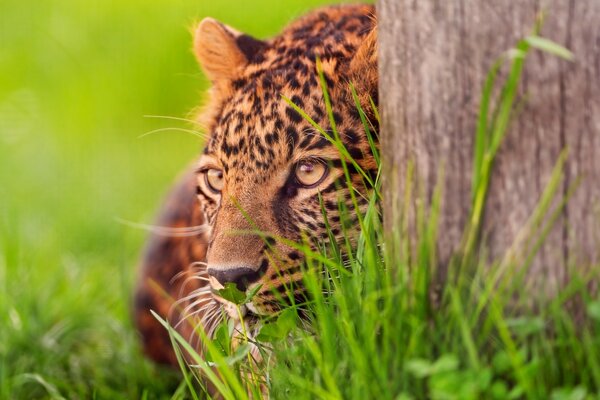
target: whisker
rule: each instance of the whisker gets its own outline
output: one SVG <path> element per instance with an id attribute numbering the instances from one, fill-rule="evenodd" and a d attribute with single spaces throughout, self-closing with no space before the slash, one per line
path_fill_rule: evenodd
<path id="1" fill-rule="evenodd" d="M 223 317 L 220 309 L 216 308 L 214 315 L 211 320 L 207 325 L 207 333 L 208 337 L 212 338 L 214 334 L 214 332 L 218 326 L 223 320 Z"/>
<path id="2" fill-rule="evenodd" d="M 197 300 L 196 300 L 187 306 L 185 308 L 182 313 L 184 316 L 194 308 L 199 305 L 207 301 L 211 301 L 213 299 L 210 297 L 203 297 Z"/>
<path id="3" fill-rule="evenodd" d="M 190 318 L 195 317 L 202 312 L 209 310 L 210 308 L 215 306 L 216 305 L 212 303 L 208 303 L 199 308 L 199 309 L 192 312 L 186 315 L 186 318 Z"/>
<path id="4" fill-rule="evenodd" d="M 193 274 L 190 276 L 186 277 L 184 281 L 182 282 L 181 287 L 179 291 L 179 296 L 180 298 L 183 294 L 183 293 L 189 284 L 193 281 L 201 281 L 202 283 L 202 287 L 206 287 L 206 283 L 209 282 L 208 278 Z"/>
<path id="5" fill-rule="evenodd" d="M 184 312 L 181 309 L 184 303 L 191 301 L 196 298 L 200 297 L 206 294 L 210 293 L 210 288 L 205 287 L 195 290 L 186 296 L 179 299 L 172 304 L 169 310 L 170 317 L 176 310 L 180 310 L 180 314 Z M 201 297 L 204 298 L 213 298 L 209 296 L 210 297 Z"/>
<path id="6" fill-rule="evenodd" d="M 195 261 L 190 264 L 190 266 L 195 266 L 197 265 L 206 266 L 208 265 L 207 262 L 203 261 Z"/>
<path id="7" fill-rule="evenodd" d="M 183 270 L 174 275 L 169 281 L 169 285 L 173 285 L 174 281 L 175 282 L 186 274 L 189 271 Z"/>
<path id="8" fill-rule="evenodd" d="M 193 299 L 200 296 L 211 293 L 211 288 L 206 286 L 205 286 L 191 292 L 191 293 L 186 296 L 179 299 L 178 299 L 176 303 L 180 305 L 181 303 L 192 300 Z"/>
<path id="9" fill-rule="evenodd" d="M 214 306 L 211 304 L 207 304 L 201 309 L 192 312 L 181 317 L 179 321 L 175 326 L 175 328 L 178 328 L 182 323 L 187 322 L 191 324 L 189 325 L 196 325 L 193 320 L 197 320 L 199 318 L 196 316 L 202 312 L 208 310 L 206 309 L 210 308 L 205 306 Z"/>
<path id="10" fill-rule="evenodd" d="M 212 337 L 212 335 L 209 331 L 208 327 L 209 325 L 209 321 L 215 317 L 218 313 L 218 307 L 216 307 L 206 312 L 200 320 L 196 327 L 194 330 L 194 333 L 198 328 L 203 330 L 207 337 Z"/>
<path id="11" fill-rule="evenodd" d="M 195 318 L 195 316 L 205 311 L 210 309 L 211 307 L 215 307 L 215 303 L 211 302 L 212 298 L 205 298 L 198 301 L 194 304 L 189 306 L 181 313 L 181 317 L 179 321 L 176 326 L 177 327 L 182 323 L 191 319 Z M 204 301 L 208 301 L 208 303 L 203 305 L 203 306 L 196 310 L 192 311 L 192 308 L 204 302 Z"/>
<path id="12" fill-rule="evenodd" d="M 188 122 L 195 125 L 201 126 L 201 122 L 193 120 L 180 117 L 169 116 L 157 115 L 144 115 L 144 118 L 148 118 L 163 119 L 180 121 L 184 122 Z"/>
<path id="13" fill-rule="evenodd" d="M 196 307 L 205 302 L 209 302 L 201 307 L 199 311 L 205 310 L 212 302 L 216 303 L 209 290 L 203 291 L 196 290 L 191 294 L 185 297 L 181 302 L 188 301 L 192 302 L 186 306 L 181 312 L 183 318 L 187 317 L 190 311 L 196 312 L 198 310 L 192 310 Z"/>
<path id="14" fill-rule="evenodd" d="M 196 236 L 209 231 L 211 227 L 207 224 L 188 227 L 177 227 L 159 226 L 134 222 L 116 217 L 115 220 L 122 224 L 133 228 L 145 230 L 158 235 L 170 237 L 189 237 Z"/>
<path id="15" fill-rule="evenodd" d="M 207 136 L 207 135 L 197 131 L 189 129 L 173 127 L 170 127 L 166 128 L 160 128 L 149 131 L 137 137 L 140 139 L 150 135 L 162 132 L 171 131 L 182 132 L 191 134 L 204 140 L 206 140 Z"/>
<path id="16" fill-rule="evenodd" d="M 176 280 L 180 279 L 183 275 L 190 274 L 184 280 L 181 284 L 179 292 L 179 298 L 181 298 L 184 292 L 188 286 L 192 281 L 201 281 L 200 286 L 197 290 L 207 286 L 209 279 L 206 275 L 208 275 L 207 270 L 207 263 L 199 261 L 191 263 L 187 270 L 182 271 L 177 274 L 171 279 L 170 284 L 173 284 Z"/>

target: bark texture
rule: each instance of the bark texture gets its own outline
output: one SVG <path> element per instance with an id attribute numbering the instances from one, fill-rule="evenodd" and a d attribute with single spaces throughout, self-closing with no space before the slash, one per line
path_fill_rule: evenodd
<path id="1" fill-rule="evenodd" d="M 470 210 L 473 145 L 481 90 L 487 73 L 496 59 L 520 39 L 531 34 L 538 14 L 543 10 L 546 16 L 541 35 L 569 48 L 575 54 L 575 62 L 569 62 L 538 51 L 531 53 L 526 62 L 520 92 L 526 96 L 524 107 L 512 121 L 495 163 L 484 217 L 483 236 L 492 258 L 500 256 L 513 241 L 535 207 L 563 148 L 570 149 L 561 191 L 565 193 L 576 180 L 583 179 L 581 184 L 560 216 L 534 261 L 529 277 L 544 277 L 544 291 L 554 292 L 569 279 L 568 266 L 577 265 L 583 268 L 600 262 L 600 0 L 521 1 L 505 0 L 487 1 L 473 0 L 380 0 L 378 4 L 380 87 L 386 228 L 390 231 L 399 225 L 408 162 L 412 161 L 424 187 L 425 201 L 429 201 L 441 167 L 444 171 L 442 210 L 439 228 L 438 255 L 442 270 L 459 244 Z"/>

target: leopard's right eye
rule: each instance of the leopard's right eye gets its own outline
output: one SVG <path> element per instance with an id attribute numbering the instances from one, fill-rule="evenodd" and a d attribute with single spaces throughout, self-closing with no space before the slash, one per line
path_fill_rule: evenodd
<path id="1" fill-rule="evenodd" d="M 220 194 L 224 186 L 224 182 L 223 173 L 220 169 L 211 168 L 204 171 L 205 181 L 207 187 L 216 194 Z"/>
<path id="2" fill-rule="evenodd" d="M 298 163 L 295 168 L 295 174 L 297 182 L 304 187 L 309 188 L 315 187 L 324 180 L 328 173 L 327 165 L 322 161 L 314 159 L 307 160 L 303 160 Z"/>

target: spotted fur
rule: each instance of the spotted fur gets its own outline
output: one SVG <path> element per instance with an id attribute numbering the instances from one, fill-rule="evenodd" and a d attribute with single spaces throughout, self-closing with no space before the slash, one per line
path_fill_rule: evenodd
<path id="1" fill-rule="evenodd" d="M 199 323 L 210 335 L 226 309 L 232 319 L 237 317 L 231 306 L 213 292 L 227 282 L 234 282 L 240 289 L 249 291 L 260 285 L 258 293 L 242 311 L 257 315 L 271 314 L 282 308 L 282 300 L 302 296 L 302 255 L 285 241 L 299 242 L 308 238 L 316 241 L 328 239 L 328 226 L 336 240 L 341 240 L 343 229 L 339 201 L 351 211 L 350 193 L 344 182 L 341 157 L 337 149 L 284 99 L 289 99 L 322 127 L 332 132 L 316 65 L 319 58 L 331 100 L 336 127 L 345 146 L 361 168 L 374 176 L 377 167 L 349 86 L 353 83 L 364 110 L 372 110 L 369 99 L 377 100 L 376 23 L 374 7 L 369 5 L 347 5 L 320 9 L 293 22 L 279 36 L 267 41 L 260 41 L 211 19 L 202 20 L 195 32 L 194 51 L 212 85 L 210 100 L 199 117 L 210 135 L 201 157 L 181 179 L 163 207 L 158 224 L 172 228 L 166 236 L 151 237 L 142 261 L 141 275 L 135 297 L 135 314 L 146 352 L 158 362 L 175 363 L 167 333 L 149 313 L 150 309 L 169 319 L 183 335 L 193 341 L 193 327 Z M 314 186 L 301 185 L 295 173 L 300 163 L 324 164 L 326 173 Z M 205 177 L 209 170 L 222 171 L 223 189 L 219 192 L 213 190 Z M 349 164 L 353 186 L 364 193 L 368 189 L 356 168 Z M 377 127 L 375 117 L 367 111 L 370 123 Z M 361 207 L 366 207 L 366 200 L 358 195 Z"/>

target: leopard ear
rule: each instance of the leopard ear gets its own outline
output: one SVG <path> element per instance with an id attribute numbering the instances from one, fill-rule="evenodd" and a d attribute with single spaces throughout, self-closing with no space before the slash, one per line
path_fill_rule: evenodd
<path id="1" fill-rule="evenodd" d="M 215 83 L 231 80 L 235 78 L 238 71 L 256 56 L 261 49 L 266 46 L 266 43 L 239 32 L 234 29 L 219 22 L 211 18 L 205 18 L 200 23 L 196 29 L 194 37 L 194 51 L 197 59 L 209 79 Z"/>
<path id="2" fill-rule="evenodd" d="M 377 27 L 375 27 L 367 36 L 353 57 L 350 64 L 350 81 L 355 87 L 356 92 L 359 98 L 361 105 L 368 115 L 372 108 L 369 97 L 373 99 L 374 103 L 378 106 L 378 61 Z"/>

